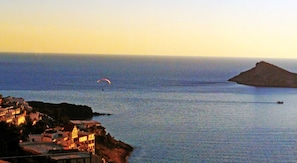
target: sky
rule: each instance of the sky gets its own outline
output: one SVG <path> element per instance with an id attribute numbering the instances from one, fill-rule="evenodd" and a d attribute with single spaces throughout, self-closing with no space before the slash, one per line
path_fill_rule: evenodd
<path id="1" fill-rule="evenodd" d="M 297 0 L 291 0 L 142 0 L 90 0 L 86 1 L 80 0 L 52 0 L 48 1 L 38 0 L 0 0 L 0 52 L 22 52 L 45 53 L 92 54 L 155 55 L 186 56 L 229 57 L 253 57 L 276 58 L 297 58 Z"/>

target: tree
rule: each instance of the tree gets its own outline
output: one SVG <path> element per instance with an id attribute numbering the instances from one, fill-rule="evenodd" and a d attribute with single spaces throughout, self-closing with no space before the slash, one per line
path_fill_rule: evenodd
<path id="1" fill-rule="evenodd" d="M 0 122 L 0 157 L 5 157 L 9 156 L 20 155 L 22 150 L 21 149 L 19 145 L 19 142 L 21 135 L 19 131 L 15 125 L 8 124 L 5 122 Z"/>

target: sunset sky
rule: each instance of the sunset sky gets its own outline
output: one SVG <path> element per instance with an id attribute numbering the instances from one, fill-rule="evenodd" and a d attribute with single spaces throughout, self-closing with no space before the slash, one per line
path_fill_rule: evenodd
<path id="1" fill-rule="evenodd" d="M 149 0 L 145 1 L 135 0 L 51 0 L 47 1 L 33 0 L 0 0 L 0 52 L 19 52 L 52 53 L 99 54 L 159 55 L 196 56 L 229 57 L 257 57 L 280 58 L 297 58 L 297 0 Z"/>

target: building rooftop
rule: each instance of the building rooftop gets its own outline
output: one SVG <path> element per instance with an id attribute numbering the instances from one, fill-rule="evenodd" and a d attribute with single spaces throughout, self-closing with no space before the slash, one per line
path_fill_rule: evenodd
<path id="1" fill-rule="evenodd" d="M 29 152 L 37 154 L 47 154 L 49 150 L 62 150 L 63 148 L 63 146 L 52 142 L 22 142 L 24 143 L 20 143 L 20 145 L 25 151 L 29 151 Z"/>
<path id="2" fill-rule="evenodd" d="M 95 125 L 99 126 L 102 124 L 100 122 L 93 120 L 71 120 L 70 122 L 76 125 L 86 125 L 91 126 Z"/>
<path id="3" fill-rule="evenodd" d="M 85 158 L 89 158 L 91 157 L 89 153 L 83 152 L 74 152 L 72 153 L 63 153 L 56 155 L 51 156 L 49 157 L 53 160 L 61 160 L 78 159 Z"/>

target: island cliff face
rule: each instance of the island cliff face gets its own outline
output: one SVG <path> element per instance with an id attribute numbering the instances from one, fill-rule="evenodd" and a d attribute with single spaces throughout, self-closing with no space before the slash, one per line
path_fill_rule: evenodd
<path id="1" fill-rule="evenodd" d="M 241 73 L 240 74 L 229 79 L 228 81 L 235 82 L 239 84 L 241 84 L 259 87 L 280 87 L 293 88 L 297 88 L 297 74 L 288 71 L 271 64 L 263 61 L 262 61 L 258 63 L 257 63 L 255 67 L 251 69 Z"/>

